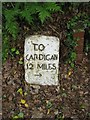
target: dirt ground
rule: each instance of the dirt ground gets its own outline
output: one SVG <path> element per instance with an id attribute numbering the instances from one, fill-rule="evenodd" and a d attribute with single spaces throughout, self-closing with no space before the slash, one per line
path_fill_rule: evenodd
<path id="1" fill-rule="evenodd" d="M 63 114 L 65 118 L 66 117 L 74 118 L 72 119 L 74 120 L 89 120 L 90 114 L 90 92 L 89 94 L 90 86 L 90 71 L 88 71 L 88 63 L 85 61 L 87 60 L 85 57 L 83 63 L 79 66 L 76 67 L 75 70 L 72 70 L 69 66 L 62 63 L 60 67 L 60 86 L 54 87 L 56 86 L 34 86 L 26 84 L 24 77 L 24 74 L 23 65 L 21 65 L 17 64 L 17 59 L 11 61 L 10 59 L 7 60 L 3 67 L 3 117 L 4 119 L 8 118 L 12 118 L 15 114 L 18 114 L 21 110 L 24 114 L 24 117 L 27 118 L 55 118 L 55 116 Z M 21 99 L 25 99 L 26 100 L 28 104 L 28 108 L 27 108 L 23 105 L 19 104 Z M 23 94 L 26 92 L 28 94 L 26 95 L 21 95 L 16 91 L 21 88 L 23 89 Z M 48 112 L 47 103 L 48 100 L 52 105 L 50 108 L 50 112 Z"/>
<path id="2" fill-rule="evenodd" d="M 42 28 L 37 27 L 38 30 L 39 28 L 39 31 L 35 30 L 34 31 L 29 27 L 25 26 L 21 27 L 21 32 L 18 38 L 16 43 L 12 43 L 10 47 L 15 47 L 20 50 L 20 55 L 17 55 L 13 57 L 9 56 L 7 60 L 3 65 L 3 71 L 2 69 L 3 75 L 3 94 L 2 98 L 3 106 L 2 110 L 3 114 L 3 120 L 10 119 L 21 112 L 24 114 L 24 119 L 29 120 L 29 118 L 42 118 L 42 119 L 46 118 L 50 119 L 50 118 L 58 120 L 63 120 L 63 118 L 66 120 L 90 120 L 90 64 L 88 60 L 87 56 L 84 56 L 82 63 L 79 64 L 73 69 L 62 61 L 59 66 L 60 68 L 59 75 L 60 73 L 59 83 L 61 84 L 58 86 L 38 86 L 40 85 L 35 86 L 27 84 L 24 77 L 24 64 L 19 64 L 18 61 L 23 58 L 24 52 L 24 44 L 25 36 L 36 34 L 51 35 L 56 36 L 60 38 L 63 31 L 65 21 L 64 23 L 63 21 L 63 25 L 60 26 L 59 22 L 54 22 L 59 20 L 57 16 L 52 23 L 48 24 L 46 22 L 46 27 L 44 26 L 40 27 Z M 26 106 L 20 102 L 22 98 L 24 100 L 25 100 L 27 104 Z M 17 91 L 21 89 L 22 89 L 22 93 L 21 93 Z M 39 26 L 39 23 L 37 23 L 37 26 Z"/>

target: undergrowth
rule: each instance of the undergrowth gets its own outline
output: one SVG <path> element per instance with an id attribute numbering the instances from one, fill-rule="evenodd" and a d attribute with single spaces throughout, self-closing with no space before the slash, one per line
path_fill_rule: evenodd
<path id="1" fill-rule="evenodd" d="M 10 52 L 12 48 L 11 49 L 10 43 L 15 42 L 16 42 L 17 38 L 20 33 L 20 24 L 23 22 L 28 23 L 31 27 L 33 26 L 37 27 L 38 26 L 34 26 L 38 23 L 40 23 L 40 25 L 44 24 L 47 19 L 51 20 L 52 18 L 52 13 L 58 12 L 58 11 L 63 13 L 63 15 L 67 15 L 68 11 L 73 12 L 73 15 L 69 21 L 67 19 L 66 27 L 67 31 L 66 35 L 67 37 L 66 44 L 68 47 L 68 61 L 72 68 L 73 66 L 74 68 L 74 64 L 76 59 L 76 54 L 75 49 L 74 49 L 77 44 L 77 40 L 73 39 L 73 31 L 74 27 L 78 26 L 78 24 L 79 22 L 83 24 L 83 29 L 86 27 L 90 27 L 90 19 L 89 15 L 84 12 L 89 10 L 90 4 L 84 3 L 83 2 L 81 6 L 81 3 L 61 3 L 59 4 L 55 2 L 42 2 L 44 3 L 34 2 L 30 3 L 26 2 L 18 3 L 20 2 L 6 2 L 8 3 L 3 3 L 2 7 L 3 19 L 3 42 L 2 57 L 4 62 L 7 59 L 8 55 Z M 89 46 L 87 41 L 85 50 L 88 51 L 89 48 L 90 50 L 90 44 Z M 16 52 L 12 52 L 11 54 L 15 53 Z M 84 11 L 82 10 L 85 9 Z M 82 29 L 81 27 L 80 29 Z"/>
<path id="2" fill-rule="evenodd" d="M 51 20 L 51 14 L 57 11 L 61 11 L 61 7 L 56 3 L 54 2 L 48 3 L 50 2 L 42 3 L 37 2 L 33 3 L 30 3 L 26 2 L 22 3 L 16 2 L 18 3 L 14 3 L 10 2 L 12 3 L 3 3 L 3 8 L 2 6 L 3 10 L 2 9 L 3 17 L 3 56 L 2 56 L 4 61 L 5 61 L 8 55 L 9 47 L 10 43 L 9 42 L 10 36 L 12 40 L 13 43 L 16 40 L 18 35 L 20 31 L 19 26 L 20 25 L 19 20 L 24 21 L 31 25 L 34 25 L 36 23 L 36 19 L 41 22 L 42 25 L 46 20 L 46 19 L 50 18 Z"/>

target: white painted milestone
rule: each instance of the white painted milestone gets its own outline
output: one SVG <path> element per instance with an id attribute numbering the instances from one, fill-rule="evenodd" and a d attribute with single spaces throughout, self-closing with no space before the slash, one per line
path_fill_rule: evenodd
<path id="1" fill-rule="evenodd" d="M 24 57 L 25 71 L 25 79 L 28 83 L 32 84 L 45 85 L 58 85 L 59 63 L 59 38 L 51 36 L 33 35 L 35 36 L 31 36 L 25 39 Z"/>

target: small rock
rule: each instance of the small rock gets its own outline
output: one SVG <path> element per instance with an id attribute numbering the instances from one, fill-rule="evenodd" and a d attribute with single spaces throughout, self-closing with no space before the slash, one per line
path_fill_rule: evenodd
<path id="1" fill-rule="evenodd" d="M 56 109 L 54 113 L 56 115 L 58 115 L 59 111 L 58 113 L 58 109 Z"/>
<path id="2" fill-rule="evenodd" d="M 30 118 L 42 118 L 43 117 L 43 113 L 39 112 L 41 111 L 35 110 L 34 110 L 32 114 L 32 117 Z"/>
<path id="3" fill-rule="evenodd" d="M 9 96 L 8 100 L 9 98 L 9 101 L 12 101 L 12 96 Z"/>
<path id="4" fill-rule="evenodd" d="M 11 81 L 8 81 L 8 85 L 15 85 L 15 84 L 13 80 L 9 80 Z"/>
<path id="5" fill-rule="evenodd" d="M 15 93 L 13 93 L 14 98 L 15 97 Z"/>
<path id="6" fill-rule="evenodd" d="M 57 86 L 56 91 L 59 92 L 60 92 L 60 86 Z"/>
<path id="7" fill-rule="evenodd" d="M 40 106 L 38 109 L 40 112 L 43 111 L 43 110 Z"/>
<path id="8" fill-rule="evenodd" d="M 32 87 L 36 89 L 40 89 L 40 86 L 38 85 L 31 85 Z"/>
<path id="9" fill-rule="evenodd" d="M 83 97 L 84 92 L 83 91 L 79 91 L 81 97 L 82 95 Z"/>
<path id="10" fill-rule="evenodd" d="M 79 117 L 75 116 L 70 117 L 73 119 L 71 120 L 78 120 L 78 118 Z"/>
<path id="11" fill-rule="evenodd" d="M 34 85 L 36 86 L 31 86 L 30 88 L 30 92 L 33 94 L 38 94 L 40 87 L 41 86 Z"/>
<path id="12" fill-rule="evenodd" d="M 88 91 L 84 93 L 84 95 L 88 95 L 90 93 Z"/>

